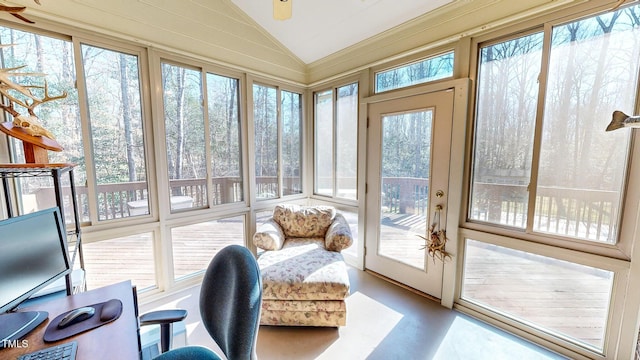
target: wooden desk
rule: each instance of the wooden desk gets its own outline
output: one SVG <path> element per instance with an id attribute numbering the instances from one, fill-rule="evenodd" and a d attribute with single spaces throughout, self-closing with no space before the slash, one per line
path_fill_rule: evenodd
<path id="1" fill-rule="evenodd" d="M 7 348 L 0 351 L 0 359 L 13 360 L 23 354 L 32 352 L 40 349 L 74 340 L 78 341 L 77 355 L 76 360 L 111 360 L 115 359 L 132 360 L 139 359 L 138 332 L 138 324 L 131 281 L 126 281 L 117 284 L 61 298 L 57 298 L 50 301 L 20 310 L 33 310 L 50 312 L 48 319 L 40 325 L 25 338 L 28 342 L 28 346 L 21 348 Z M 50 321 L 62 313 L 72 309 L 102 302 L 114 298 L 120 299 L 123 304 L 123 312 L 117 320 L 97 328 L 57 342 L 44 343 L 43 339 L 44 333 Z"/>

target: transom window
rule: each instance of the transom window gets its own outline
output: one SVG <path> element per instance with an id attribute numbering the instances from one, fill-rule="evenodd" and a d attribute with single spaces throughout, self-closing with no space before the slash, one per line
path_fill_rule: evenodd
<path id="1" fill-rule="evenodd" d="M 378 93 L 406 87 L 427 82 L 453 77 L 454 55 L 453 51 L 435 56 L 429 58 L 376 73 L 375 76 L 375 92 Z"/>

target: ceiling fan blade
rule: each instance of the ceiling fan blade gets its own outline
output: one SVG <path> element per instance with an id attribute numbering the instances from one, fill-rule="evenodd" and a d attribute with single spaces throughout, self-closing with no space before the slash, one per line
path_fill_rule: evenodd
<path id="1" fill-rule="evenodd" d="M 292 14 L 292 0 L 273 0 L 273 15 L 274 19 L 279 20 L 285 20 L 291 18 Z"/>

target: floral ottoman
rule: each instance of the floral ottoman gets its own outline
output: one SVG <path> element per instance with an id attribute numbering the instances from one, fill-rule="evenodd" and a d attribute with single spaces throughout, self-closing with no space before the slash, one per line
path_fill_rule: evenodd
<path id="1" fill-rule="evenodd" d="M 340 251 L 350 246 L 353 240 L 348 224 L 342 215 L 336 212 L 334 208 L 325 206 L 305 207 L 294 205 L 278 205 L 274 210 L 273 218 L 261 225 L 253 239 L 256 246 L 265 250 L 258 258 L 263 282 L 263 301 L 261 317 L 261 325 L 313 326 L 342 326 L 346 324 L 346 307 L 345 300 L 349 293 L 349 279 L 346 265 Z"/>

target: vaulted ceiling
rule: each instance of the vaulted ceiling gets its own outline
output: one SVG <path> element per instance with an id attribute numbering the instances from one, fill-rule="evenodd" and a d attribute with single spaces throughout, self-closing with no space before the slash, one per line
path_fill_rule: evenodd
<path id="1" fill-rule="evenodd" d="M 274 20 L 273 15 L 273 4 L 271 0 L 230 0 L 305 63 L 309 64 L 378 34 L 430 12 L 446 4 L 453 2 L 453 0 L 385 0 L 289 0 L 292 4 L 292 18 L 285 20 Z"/>
<path id="2" fill-rule="evenodd" d="M 454 43 L 462 37 L 469 36 L 515 21 L 520 21 L 555 8 L 568 6 L 585 0 L 329 0 L 292 0 L 293 16 L 290 20 L 278 21 L 272 19 L 273 0 L 191 0 L 187 1 L 149 0 L 40 0 L 40 6 L 32 0 L 0 0 L 2 4 L 27 6 L 24 16 L 36 21 L 35 27 L 62 33 L 81 34 L 91 40 L 96 32 L 117 39 L 124 39 L 154 49 L 202 59 L 262 76 L 274 77 L 305 85 L 343 74 L 400 56 Z M 21 21 L 3 12 L 0 19 L 26 25 Z"/>

